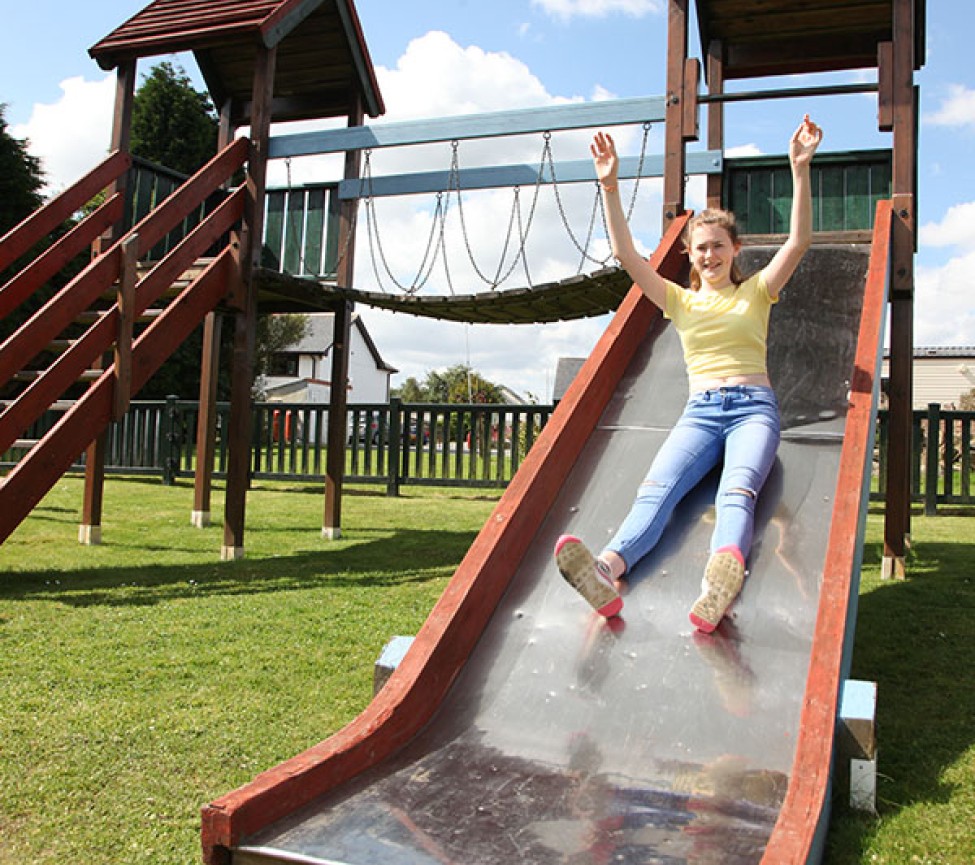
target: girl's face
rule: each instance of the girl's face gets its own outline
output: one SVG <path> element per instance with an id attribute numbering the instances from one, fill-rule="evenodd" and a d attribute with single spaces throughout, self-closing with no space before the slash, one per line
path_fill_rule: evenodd
<path id="1" fill-rule="evenodd" d="M 700 224 L 692 230 L 690 247 L 688 251 L 691 263 L 701 277 L 702 284 L 713 290 L 723 288 L 732 282 L 730 274 L 734 260 L 742 245 L 733 241 L 726 228 L 715 224 Z"/>

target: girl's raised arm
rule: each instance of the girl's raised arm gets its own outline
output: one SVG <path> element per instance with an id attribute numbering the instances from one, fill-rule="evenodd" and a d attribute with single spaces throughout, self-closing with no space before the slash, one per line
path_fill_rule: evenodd
<path id="1" fill-rule="evenodd" d="M 776 297 L 792 275 L 811 243 L 812 235 L 812 200 L 810 176 L 810 165 L 812 158 L 822 139 L 822 129 L 806 116 L 791 138 L 789 152 L 793 183 L 793 194 L 789 236 L 765 268 L 764 274 L 770 295 Z"/>
<path id="2" fill-rule="evenodd" d="M 601 187 L 606 210 L 607 224 L 612 252 L 620 264 L 648 298 L 661 309 L 665 308 L 667 290 L 666 283 L 644 257 L 636 249 L 623 209 L 618 184 L 618 168 L 619 162 L 613 139 L 608 133 L 600 132 L 595 135 L 590 148 L 597 177 Z"/>

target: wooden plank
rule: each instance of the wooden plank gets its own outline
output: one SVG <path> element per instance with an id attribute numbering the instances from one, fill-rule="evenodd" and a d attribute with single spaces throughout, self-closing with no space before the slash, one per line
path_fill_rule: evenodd
<path id="1" fill-rule="evenodd" d="M 792 197 L 792 187 L 791 170 L 784 168 L 771 169 L 770 176 L 771 187 L 770 196 L 770 223 L 773 227 L 773 233 L 788 233 L 790 225 Z"/>
<path id="2" fill-rule="evenodd" d="M 326 215 L 326 190 L 322 188 L 313 188 L 306 191 L 307 205 L 307 214 L 305 220 L 305 232 L 303 244 L 303 267 L 301 272 L 306 275 L 319 276 L 325 274 L 322 264 L 327 224 Z"/>
<path id="3" fill-rule="evenodd" d="M 283 251 L 284 241 L 283 237 L 285 221 L 284 216 L 286 198 L 288 193 L 284 190 L 268 192 L 266 196 L 266 210 L 264 232 L 264 247 L 262 257 L 262 262 L 265 266 L 280 270 L 283 262 Z"/>
<path id="4" fill-rule="evenodd" d="M 284 267 L 287 272 L 296 274 L 301 273 L 302 265 L 305 228 L 305 193 L 301 190 L 290 190 L 288 197 L 286 212 L 284 262 Z"/>
<path id="5" fill-rule="evenodd" d="M 124 173 L 132 162 L 127 153 L 115 152 L 75 184 L 67 189 L 6 233 L 0 240 L 0 272 L 4 271 L 14 262 L 79 210 L 98 193 Z"/>
<path id="6" fill-rule="evenodd" d="M 138 235 L 129 235 L 121 245 L 122 255 L 120 276 L 117 294 L 118 324 L 115 345 L 113 370 L 114 374 L 114 397 L 113 416 L 115 420 L 121 419 L 127 411 L 131 400 L 131 385 L 132 381 L 131 366 L 134 322 L 137 314 L 135 307 L 135 289 L 138 272 Z"/>
<path id="7" fill-rule="evenodd" d="M 860 228 L 869 225 L 872 214 L 875 208 L 875 201 L 871 193 L 871 168 L 867 166 L 849 166 L 843 171 L 845 184 L 844 207 L 844 228 Z"/>
<path id="8" fill-rule="evenodd" d="M 270 139 L 269 155 L 272 159 L 396 146 L 536 133 L 540 132 L 663 121 L 665 116 L 665 101 L 661 96 L 620 100 L 613 100 L 478 114 L 459 115 L 440 119 L 356 126 L 341 129 L 277 136 Z"/>
<path id="9" fill-rule="evenodd" d="M 116 194 L 78 224 L 74 228 L 0 288 L 0 320 L 8 315 L 57 273 L 70 261 L 89 247 L 96 238 L 122 218 L 124 207 L 123 196 Z"/>
<path id="10" fill-rule="evenodd" d="M 819 229 L 824 231 L 841 230 L 845 229 L 844 172 L 824 168 L 819 170 L 819 202 L 820 222 Z"/>
<path id="11" fill-rule="evenodd" d="M 454 178 L 448 170 L 345 180 L 338 183 L 338 196 L 343 200 L 446 191 Z M 462 169 L 456 174 L 456 184 L 463 190 L 534 186 L 538 184 L 548 185 L 552 183 L 550 171 L 537 165 L 515 165 Z M 663 155 L 649 155 L 644 158 L 642 168 L 638 157 L 623 157 L 620 161 L 619 178 L 626 180 L 641 177 L 663 177 L 665 161 Z M 559 183 L 597 182 L 591 159 L 566 161 L 555 163 L 555 176 Z M 720 151 L 696 151 L 686 155 L 686 169 L 689 174 L 721 174 L 725 160 Z"/>

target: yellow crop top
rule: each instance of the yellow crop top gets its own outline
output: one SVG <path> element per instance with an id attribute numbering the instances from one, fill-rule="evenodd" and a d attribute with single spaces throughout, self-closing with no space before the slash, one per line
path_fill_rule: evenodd
<path id="1" fill-rule="evenodd" d="M 680 337 L 688 374 L 693 386 L 693 381 L 723 378 L 742 375 L 767 373 L 767 339 L 770 308 L 777 301 L 770 296 L 762 273 L 758 272 L 737 286 L 731 285 L 717 292 L 701 292 L 685 288 L 668 281 L 664 314 L 673 321 Z"/>

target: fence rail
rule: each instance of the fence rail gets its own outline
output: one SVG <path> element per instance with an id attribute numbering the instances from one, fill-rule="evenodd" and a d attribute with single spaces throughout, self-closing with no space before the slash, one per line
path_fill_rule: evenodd
<path id="1" fill-rule="evenodd" d="M 395 399 L 388 403 L 349 405 L 347 415 L 346 481 L 381 484 L 394 496 L 404 484 L 503 488 L 510 481 L 554 409 L 549 405 L 433 404 L 403 403 Z M 134 401 L 126 415 L 108 429 L 106 472 L 157 475 L 166 483 L 194 475 L 198 402 L 173 398 L 163 401 Z M 323 404 L 263 402 L 253 405 L 251 476 L 260 479 L 320 481 L 325 479 L 328 406 Z M 0 468 L 10 468 L 70 407 L 64 402 L 41 418 L 0 460 Z M 229 419 L 229 404 L 217 405 L 217 445 L 214 470 L 216 477 L 224 476 L 227 464 L 225 430 Z M 83 469 L 83 456 L 72 468 Z"/>
<path id="2" fill-rule="evenodd" d="M 347 415 L 346 481 L 383 485 L 392 496 L 404 485 L 428 485 L 503 488 L 511 479 L 554 410 L 552 405 L 506 405 L 405 403 L 395 399 L 388 403 L 349 405 Z M 109 428 L 106 472 L 160 476 L 165 483 L 194 476 L 198 403 L 171 398 L 165 401 L 134 401 L 128 413 Z M 975 412 L 946 409 L 934 404 L 913 413 L 912 501 L 923 504 L 926 515 L 936 515 L 938 507 L 975 504 L 972 478 Z M 254 404 L 251 472 L 254 478 L 319 482 L 325 477 L 328 412 L 327 405 L 275 402 Z M 0 460 L 0 469 L 9 469 L 71 404 L 63 402 L 43 416 Z M 888 415 L 880 412 L 875 456 L 873 500 L 882 500 L 886 489 Z M 230 406 L 219 404 L 215 475 L 220 478 L 226 471 L 227 455 L 224 435 Z M 83 457 L 73 468 L 83 469 Z"/>

